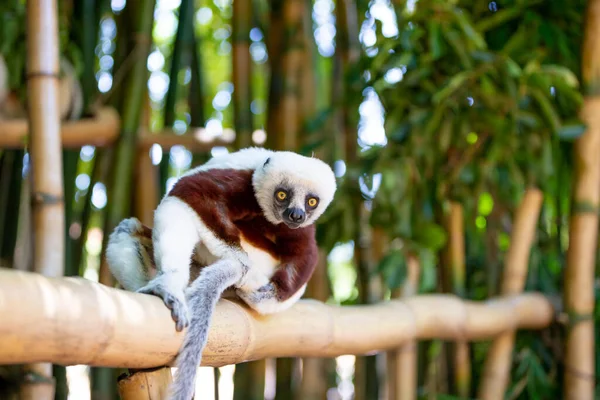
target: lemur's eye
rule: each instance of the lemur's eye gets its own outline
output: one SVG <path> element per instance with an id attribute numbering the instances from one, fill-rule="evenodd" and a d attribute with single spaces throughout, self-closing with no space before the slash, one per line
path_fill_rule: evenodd
<path id="1" fill-rule="evenodd" d="M 308 205 L 313 208 L 317 206 L 318 202 L 318 200 L 317 199 L 313 197 L 314 198 L 309 198 L 308 201 Z"/>
<path id="2" fill-rule="evenodd" d="M 277 199 L 281 201 L 285 200 L 287 197 L 287 193 L 283 191 L 278 191 L 276 194 Z"/>

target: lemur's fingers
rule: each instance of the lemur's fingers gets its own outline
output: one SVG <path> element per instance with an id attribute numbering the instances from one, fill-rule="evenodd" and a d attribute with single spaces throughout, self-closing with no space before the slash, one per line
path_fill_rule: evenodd
<path id="1" fill-rule="evenodd" d="M 166 307 L 170 309 L 172 318 L 176 324 L 176 329 L 178 332 L 188 327 L 190 321 L 183 291 L 179 294 L 176 294 L 170 291 L 162 284 L 158 282 L 151 282 L 150 284 L 138 290 L 137 292 L 153 295 L 161 298 L 166 306 Z"/>

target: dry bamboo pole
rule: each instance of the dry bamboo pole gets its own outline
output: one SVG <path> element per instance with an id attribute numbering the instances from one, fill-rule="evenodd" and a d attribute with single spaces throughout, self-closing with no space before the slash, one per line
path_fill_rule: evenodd
<path id="1" fill-rule="evenodd" d="M 312 357 L 302 359 L 302 378 L 296 396 L 296 400 L 318 400 L 327 398 L 328 383 L 327 380 L 327 359 L 319 358 Z M 306 293 L 304 297 L 316 300 L 322 302 L 326 302 L 330 295 L 330 290 L 328 281 L 327 264 L 327 254 L 325 250 L 320 249 L 318 263 L 317 267 L 307 287 Z"/>
<path id="2" fill-rule="evenodd" d="M 417 361 L 418 363 L 417 350 L 417 341 L 411 339 L 397 349 L 388 353 L 388 373 L 387 382 L 388 398 L 391 400 L 408 400 L 417 398 L 418 375 Z M 418 258 L 413 254 L 408 254 L 407 259 L 407 277 L 400 294 L 403 297 L 411 297 L 416 295 L 418 291 L 420 271 L 420 263 Z"/>
<path id="3" fill-rule="evenodd" d="M 84 145 L 91 145 L 99 147 L 104 147 L 112 145 L 118 136 L 120 121 L 118 113 L 113 109 L 109 107 L 105 107 L 98 110 L 92 117 L 74 121 L 65 121 L 60 129 L 60 136 L 63 148 L 78 148 Z M 0 120 L 0 148 L 10 148 L 17 149 L 25 147 L 30 138 L 28 138 L 29 126 L 29 121 L 22 119 L 15 119 L 13 120 Z"/>
<path id="4" fill-rule="evenodd" d="M 158 168 L 152 164 L 152 160 L 149 155 L 148 150 L 142 147 L 138 147 L 136 158 L 136 173 L 135 186 L 134 211 L 137 218 L 146 226 L 153 226 L 153 219 L 154 211 L 158 205 L 160 190 L 158 186 L 159 181 Z M 143 115 L 141 119 L 142 128 L 148 129 L 150 121 L 150 100 L 147 94 L 144 97 L 144 102 Z"/>
<path id="5" fill-rule="evenodd" d="M 168 367 L 160 367 L 155 369 L 140 371 L 132 370 L 130 374 L 124 374 L 119 377 L 118 382 L 118 391 L 119 395 L 122 400 L 161 400 L 166 398 L 169 386 L 172 381 L 171 369 Z"/>
<path id="6" fill-rule="evenodd" d="M 32 0 L 27 2 L 27 84 L 29 103 L 28 120 L 31 132 L 32 196 L 32 209 L 34 228 L 34 241 L 33 270 L 44 275 L 55 277 L 63 275 L 64 266 L 64 211 L 62 158 L 60 137 L 59 74 L 58 6 L 55 0 Z M 52 365 L 47 363 L 38 363 L 24 366 L 24 381 L 21 386 L 21 399 L 54 399 L 55 384 L 52 372 Z"/>
<path id="7" fill-rule="evenodd" d="M 451 200 L 445 223 L 449 238 L 447 246 L 445 250 L 445 257 L 443 278 L 444 290 L 447 292 L 451 292 L 461 297 L 465 297 L 466 293 L 465 282 L 465 241 L 463 209 L 462 204 Z M 456 394 L 465 398 L 469 397 L 471 384 L 471 374 L 470 351 L 468 343 L 464 342 L 455 342 L 448 345 L 448 362 L 451 363 Z"/>
<path id="8" fill-rule="evenodd" d="M 218 303 L 203 359 L 203 365 L 220 366 L 269 357 L 332 357 L 344 354 L 360 354 L 397 348 L 410 340 L 436 338 L 444 340 L 481 340 L 491 338 L 510 329 L 540 329 L 549 325 L 555 315 L 549 299 L 538 293 L 528 293 L 480 302 L 464 301 L 453 295 L 426 295 L 383 302 L 374 305 L 334 306 L 311 300 L 302 300 L 288 310 L 271 316 L 259 316 L 243 305 L 222 298 Z M 108 287 L 79 277 L 52 278 L 29 272 L 0 269 L 0 315 L 4 316 L 0 329 L 0 364 L 51 362 L 64 365 L 81 364 L 96 366 L 119 366 L 125 368 L 150 368 L 172 364 L 185 334 L 175 332 L 169 311 L 159 298 Z"/>
<path id="9" fill-rule="evenodd" d="M 251 1 L 239 1 L 233 3 L 232 40 L 233 44 L 232 61 L 232 75 L 234 87 L 233 99 L 234 113 L 234 121 L 236 133 L 236 147 L 240 149 L 252 146 L 252 137 L 253 121 L 251 109 L 252 93 L 251 77 L 252 75 L 252 62 L 250 56 L 250 30 L 252 26 L 252 22 L 253 14 Z"/>
<path id="10" fill-rule="evenodd" d="M 566 340 L 566 346 L 564 376 L 564 399 L 591 400 L 594 396 L 595 355 L 594 330 L 594 284 L 598 221 L 598 209 L 600 201 L 600 125 L 600 98 L 598 91 L 600 80 L 600 0 L 589 0 L 586 12 L 585 32 L 582 53 L 582 77 L 585 96 L 581 117 L 587 127 L 586 132 L 575 142 L 575 163 L 572 212 L 570 220 L 569 243 L 565 276 L 564 295 L 565 310 L 569 316 L 569 327 Z"/>
<path id="11" fill-rule="evenodd" d="M 501 296 L 509 296 L 521 293 L 525 286 L 531 248 L 535 239 L 535 235 L 543 198 L 543 194 L 538 188 L 530 188 L 526 192 L 520 205 L 516 211 L 510 245 L 505 261 L 501 291 Z M 488 400 L 504 398 L 509 379 L 515 336 L 515 332 L 511 330 L 503 333 L 494 340 L 486 360 L 482 379 L 480 384 L 478 398 Z"/>
<path id="12" fill-rule="evenodd" d="M 283 10 L 284 0 L 271 0 L 270 5 L 268 31 L 265 36 L 269 59 L 270 78 L 269 87 L 267 117 L 266 127 L 267 139 L 266 145 L 270 148 L 276 148 L 281 129 L 283 88 L 283 70 L 282 55 L 284 43 L 284 35 Z"/>
<path id="13" fill-rule="evenodd" d="M 250 55 L 250 30 L 252 26 L 253 12 L 251 1 L 234 1 L 233 5 L 232 28 L 232 42 L 233 46 L 232 59 L 232 76 L 234 87 L 233 97 L 235 136 L 235 148 L 240 149 L 252 146 L 253 117 L 251 112 L 252 92 L 252 61 Z M 264 398 L 266 366 L 264 359 L 251 362 L 243 363 L 236 366 L 234 377 L 234 400 L 259 400 Z"/>

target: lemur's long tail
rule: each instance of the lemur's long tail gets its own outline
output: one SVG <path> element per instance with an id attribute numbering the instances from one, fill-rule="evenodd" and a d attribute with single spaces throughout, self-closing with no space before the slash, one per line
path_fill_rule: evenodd
<path id="1" fill-rule="evenodd" d="M 106 258 L 110 271 L 125 290 L 134 291 L 146 285 L 151 278 L 156 274 L 156 268 L 153 257 L 152 236 L 152 230 L 144 225 L 136 218 L 129 218 L 120 222 L 111 234 L 108 243 L 106 253 Z"/>
<path id="2" fill-rule="evenodd" d="M 226 260 L 220 260 L 202 270 L 199 276 L 191 285 L 187 293 L 187 302 L 191 317 L 190 324 L 186 334 L 176 362 L 177 372 L 170 391 L 172 400 L 189 400 L 193 398 L 197 368 L 200 364 L 205 345 L 208 337 L 208 331 L 217 302 L 226 289 L 240 280 L 243 274 L 243 267 L 237 263 Z"/>

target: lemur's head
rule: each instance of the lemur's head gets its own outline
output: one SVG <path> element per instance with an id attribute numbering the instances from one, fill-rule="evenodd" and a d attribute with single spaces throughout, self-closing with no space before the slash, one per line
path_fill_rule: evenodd
<path id="1" fill-rule="evenodd" d="M 314 223 L 332 201 L 336 190 L 336 181 L 332 169 L 325 163 L 318 159 L 304 156 L 291 152 L 273 152 L 263 165 L 255 170 L 253 177 L 253 185 L 256 198 L 267 220 L 274 224 L 284 223 L 291 228 L 300 228 Z"/>

